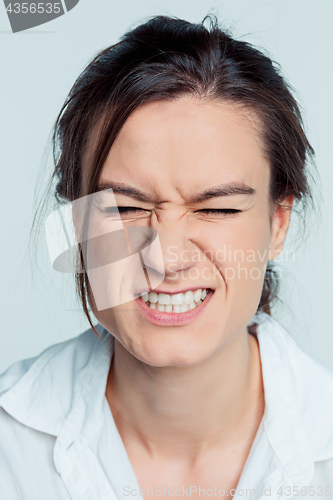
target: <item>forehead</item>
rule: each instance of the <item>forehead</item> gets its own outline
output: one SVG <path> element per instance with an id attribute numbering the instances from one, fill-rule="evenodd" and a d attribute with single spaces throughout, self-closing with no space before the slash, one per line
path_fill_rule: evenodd
<path id="1" fill-rule="evenodd" d="M 255 113 L 232 103 L 205 101 L 187 97 L 183 97 L 173 101 L 162 101 L 146 104 L 135 110 L 126 121 L 114 142 L 101 172 L 100 181 L 131 182 L 138 187 L 144 188 L 158 196 L 175 188 L 179 196 L 186 198 L 187 194 L 219 183 L 236 181 L 253 184 L 267 183 L 268 165 L 264 155 L 260 134 L 259 121 Z"/>

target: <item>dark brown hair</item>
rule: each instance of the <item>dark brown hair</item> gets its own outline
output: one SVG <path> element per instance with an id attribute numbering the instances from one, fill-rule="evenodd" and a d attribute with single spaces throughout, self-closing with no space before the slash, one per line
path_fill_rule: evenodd
<path id="1" fill-rule="evenodd" d="M 53 134 L 53 152 L 55 168 L 51 179 L 56 179 L 56 198 L 58 202 L 70 201 L 95 192 L 103 164 L 116 137 L 128 116 L 142 104 L 154 101 L 172 100 L 184 95 L 191 95 L 201 99 L 227 101 L 255 111 L 260 121 L 260 130 L 265 153 L 271 169 L 269 194 L 271 211 L 289 195 L 293 195 L 296 201 L 312 200 L 306 168 L 308 158 L 313 156 L 314 152 L 306 137 L 299 107 L 277 65 L 264 53 L 245 41 L 236 40 L 226 31 L 222 29 L 214 15 L 207 15 L 201 23 L 195 24 L 176 18 L 164 16 L 156 16 L 124 34 L 119 42 L 100 52 L 83 71 L 72 87 L 55 123 Z M 258 309 L 271 315 L 271 304 L 277 296 L 278 284 L 273 265 L 269 261 Z M 87 291 L 89 287 L 86 272 L 76 275 L 77 292 L 90 325 L 94 329 L 89 312 Z M 98 131 L 93 149 L 89 154 L 89 163 L 83 169 L 83 158 L 88 142 L 98 124 Z M 209 27 L 204 26 L 208 19 Z"/>

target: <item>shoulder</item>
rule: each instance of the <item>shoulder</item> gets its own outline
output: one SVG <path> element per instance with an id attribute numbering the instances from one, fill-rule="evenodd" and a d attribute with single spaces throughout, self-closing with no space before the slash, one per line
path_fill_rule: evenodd
<path id="1" fill-rule="evenodd" d="M 289 382 L 297 389 L 294 394 L 295 398 L 299 392 L 299 403 L 306 401 L 306 393 L 312 398 L 315 394 L 314 390 L 320 390 L 321 394 L 324 392 L 328 396 L 328 400 L 333 402 L 333 370 L 305 352 L 299 343 L 278 321 L 271 317 L 267 317 L 270 327 L 268 330 L 271 353 L 274 349 L 274 357 L 279 361 L 280 365 L 288 374 L 290 378 Z"/>
<path id="2" fill-rule="evenodd" d="M 278 392 L 282 391 L 288 395 L 288 400 L 294 409 L 297 416 L 302 421 L 305 435 L 317 461 L 333 459 L 333 370 L 307 354 L 299 344 L 283 326 L 276 320 L 266 314 L 264 319 L 265 327 L 261 329 L 261 342 L 264 346 L 269 362 L 274 369 L 271 370 L 271 377 L 275 379 L 272 383 Z M 328 462 L 332 466 L 333 460 Z"/>
<path id="3" fill-rule="evenodd" d="M 36 356 L 20 360 L 14 363 L 0 374 L 0 397 L 14 386 L 26 376 L 31 377 L 32 373 L 45 368 L 58 366 L 57 363 L 62 362 L 69 361 L 73 363 L 86 354 L 87 355 L 92 344 L 93 339 L 91 329 L 88 329 L 79 335 L 68 340 L 49 346 Z"/>
<path id="4" fill-rule="evenodd" d="M 96 336 L 90 328 L 76 337 L 49 347 L 35 357 L 16 362 L 0 375 L 0 407 L 19 421 L 31 427 L 50 434 L 57 435 L 62 421 L 75 404 L 88 378 L 93 365 L 92 361 L 103 341 Z M 97 330 L 103 336 L 104 330 L 99 324 Z"/>
<path id="5" fill-rule="evenodd" d="M 65 444 L 69 432 L 81 434 L 81 428 L 87 420 L 87 430 L 95 430 L 89 411 L 96 412 L 94 396 L 99 397 L 98 391 L 103 392 L 103 381 L 98 370 L 103 365 L 107 376 L 109 352 L 106 348 L 112 338 L 99 324 L 97 328 L 100 338 L 90 329 L 67 341 L 50 346 L 36 357 L 19 361 L 8 368 L 0 377 L 0 462 L 2 493 L 5 498 L 67 498 L 65 488 L 55 467 L 54 454 L 59 437 L 59 447 Z M 72 415 L 72 421 L 67 422 Z"/>

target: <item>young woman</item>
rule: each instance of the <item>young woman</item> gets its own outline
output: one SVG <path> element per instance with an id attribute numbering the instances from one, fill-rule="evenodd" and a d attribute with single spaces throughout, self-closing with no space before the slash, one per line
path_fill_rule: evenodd
<path id="1" fill-rule="evenodd" d="M 311 200 L 306 164 L 313 151 L 304 133 L 299 107 L 273 61 L 251 45 L 231 38 L 212 17 L 210 27 L 159 15 L 125 34 L 120 42 L 100 52 L 77 79 L 59 115 L 54 129 L 56 199 L 71 207 L 81 266 L 75 272 L 82 305 L 92 328 L 75 338 L 49 348 L 35 358 L 16 363 L 0 377 L 0 472 L 2 499 L 35 499 L 120 499 L 136 496 L 225 497 L 244 498 L 333 497 L 333 373 L 306 355 L 282 326 L 271 316 L 270 305 L 277 291 L 272 262 L 283 249 L 294 204 Z M 89 212 L 89 235 L 83 238 L 80 229 Z M 91 320 L 90 309 L 98 320 L 96 328 Z M 89 211 L 81 208 L 88 199 Z"/>

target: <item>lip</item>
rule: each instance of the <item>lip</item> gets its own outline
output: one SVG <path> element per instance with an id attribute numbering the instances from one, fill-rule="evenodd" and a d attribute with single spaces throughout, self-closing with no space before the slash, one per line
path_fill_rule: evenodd
<path id="1" fill-rule="evenodd" d="M 205 299 L 201 304 L 194 309 L 187 311 L 183 313 L 170 313 L 158 311 L 157 309 L 151 309 L 140 297 L 134 300 L 140 311 L 146 320 L 155 325 L 160 326 L 179 326 L 183 325 L 188 324 L 194 321 L 203 313 L 206 308 L 212 297 L 214 292 L 213 290 L 209 290 Z M 158 293 L 166 293 L 164 292 L 155 292 Z"/>
<path id="2" fill-rule="evenodd" d="M 185 289 L 177 290 L 179 291 L 172 290 L 166 291 L 168 290 L 154 289 L 148 290 L 146 289 L 141 291 L 140 293 L 148 293 L 151 291 L 157 293 L 157 294 L 162 293 L 166 294 L 171 295 L 182 293 L 184 293 L 184 294 L 188 291 L 195 291 L 199 289 L 203 290 L 206 289 L 207 291 L 207 293 L 212 290 L 212 289 L 208 287 L 204 287 L 198 286 L 197 287 L 193 287 Z"/>

